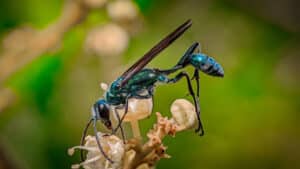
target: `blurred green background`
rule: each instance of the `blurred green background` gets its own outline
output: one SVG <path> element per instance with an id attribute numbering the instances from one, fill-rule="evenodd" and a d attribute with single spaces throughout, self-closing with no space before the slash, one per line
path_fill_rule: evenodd
<path id="1" fill-rule="evenodd" d="M 203 52 L 212 56 L 222 64 L 225 70 L 225 78 L 221 79 L 211 77 L 201 74 L 201 93 L 200 102 L 206 135 L 202 137 L 195 135 L 193 131 L 178 133 L 175 139 L 171 138 L 164 139 L 172 159 L 164 159 L 159 162 L 157 168 L 188 169 L 252 168 L 267 169 L 292 169 L 300 168 L 300 88 L 299 84 L 300 60 L 300 40 L 299 3 L 295 0 L 264 1 L 228 0 L 172 0 L 136 0 L 135 2 L 140 9 L 143 20 L 143 30 L 131 38 L 128 48 L 120 57 L 110 57 L 109 61 L 116 63 L 115 67 L 107 67 L 105 57 L 85 53 L 83 48 L 84 40 L 91 27 L 110 21 L 103 11 L 94 11 L 87 16 L 86 20 L 66 33 L 60 46 L 57 50 L 46 53 L 21 69 L 6 80 L 4 86 L 13 89 L 17 94 L 17 101 L 0 113 L 0 168 L 13 169 L 64 169 L 79 161 L 78 153 L 72 157 L 67 155 L 68 148 L 79 144 L 82 130 L 90 116 L 90 107 L 103 93 L 99 86 L 100 82 L 110 83 L 120 73 L 141 56 L 160 39 L 189 17 L 193 20 L 192 28 L 151 63 L 149 67 L 168 68 L 174 65 L 189 46 L 196 41 L 201 43 Z M 60 0 L 43 1 L 35 0 L 11 1 L 0 1 L 0 37 L 4 38 L 10 31 L 25 24 L 41 30 L 60 16 L 64 1 Z M 187 93 L 186 83 L 183 81 L 174 85 L 162 85 L 156 88 L 154 112 L 158 111 L 165 115 L 170 115 L 169 107 L 174 99 L 185 97 Z M 144 135 L 151 127 L 155 120 L 154 114 L 151 118 L 139 121 Z M 192 74 L 192 68 L 186 69 Z"/>

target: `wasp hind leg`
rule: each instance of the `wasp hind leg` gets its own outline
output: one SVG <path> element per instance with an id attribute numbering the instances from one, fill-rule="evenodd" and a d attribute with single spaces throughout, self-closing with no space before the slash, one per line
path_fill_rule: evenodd
<path id="1" fill-rule="evenodd" d="M 157 70 L 160 72 L 168 75 L 173 73 L 180 69 L 184 68 L 186 66 L 190 63 L 189 57 L 196 51 L 198 52 L 200 47 L 199 48 L 200 44 L 197 42 L 196 42 L 192 44 L 184 54 L 175 66 L 174 65 L 171 69 L 161 70 Z"/>
<path id="2" fill-rule="evenodd" d="M 197 92 L 197 96 L 199 100 L 200 90 L 200 81 L 199 70 L 197 69 L 195 69 L 194 74 L 192 78 L 192 80 L 195 79 L 196 80 Z"/>
<path id="3" fill-rule="evenodd" d="M 199 70 L 197 69 L 195 69 L 194 74 L 192 78 L 193 79 L 197 80 L 196 81 L 197 91 L 197 99 L 199 103 L 200 91 L 200 81 Z M 199 132 L 202 128 L 202 131 L 203 133 L 202 124 L 200 128 L 200 125 L 196 130 L 196 132 Z M 200 115 L 200 104 L 198 105 L 199 107 L 199 117 Z"/>
<path id="4" fill-rule="evenodd" d="M 199 135 L 202 136 L 204 135 L 204 131 L 202 123 L 200 117 L 200 109 L 198 97 L 196 96 L 192 86 L 190 77 L 189 76 L 186 72 L 181 72 L 174 77 L 175 78 L 169 79 L 168 83 L 175 83 L 177 82 L 184 77 L 186 78 L 188 87 L 189 94 L 192 96 L 194 103 L 196 111 L 197 118 L 198 122 L 198 128 L 194 131 L 198 133 L 199 131 Z"/>

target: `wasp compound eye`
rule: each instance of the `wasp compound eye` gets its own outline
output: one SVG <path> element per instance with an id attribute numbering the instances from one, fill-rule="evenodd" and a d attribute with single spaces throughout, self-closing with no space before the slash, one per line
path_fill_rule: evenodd
<path id="1" fill-rule="evenodd" d="M 94 105 L 93 107 L 95 115 L 95 117 L 96 119 L 101 121 L 107 128 L 111 128 L 110 115 L 110 111 L 109 106 L 106 102 L 105 100 L 98 100 Z"/>
<path id="2" fill-rule="evenodd" d="M 112 129 L 112 125 L 110 120 L 106 121 L 105 120 L 104 124 L 110 131 Z"/>

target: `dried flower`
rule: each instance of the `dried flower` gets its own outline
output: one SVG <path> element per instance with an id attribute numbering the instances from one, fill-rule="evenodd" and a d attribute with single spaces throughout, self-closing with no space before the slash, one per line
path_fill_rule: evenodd
<path id="1" fill-rule="evenodd" d="M 129 40 L 129 36 L 125 30 L 119 26 L 115 24 L 109 24 L 104 26 L 98 27 L 91 31 L 87 36 L 85 46 L 88 52 L 89 52 L 102 56 L 114 56 L 119 55 L 124 52 L 128 45 Z"/>

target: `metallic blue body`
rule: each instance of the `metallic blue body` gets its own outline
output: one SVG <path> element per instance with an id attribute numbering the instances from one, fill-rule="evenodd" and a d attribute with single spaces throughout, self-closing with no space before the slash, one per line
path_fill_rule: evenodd
<path id="1" fill-rule="evenodd" d="M 201 53 L 194 53 L 200 44 L 196 42 L 189 47 L 189 48 L 174 67 L 165 70 L 155 69 L 145 69 L 144 67 L 162 51 L 183 34 L 191 25 L 191 20 L 188 20 L 185 22 L 164 38 L 152 48 L 142 57 L 137 61 L 118 78 L 110 86 L 104 95 L 104 98 L 96 101 L 92 108 L 92 117 L 86 126 L 81 141 L 81 145 L 83 145 L 85 136 L 89 125 L 93 122 L 94 131 L 98 147 L 105 158 L 112 163 L 113 163 L 112 159 L 107 156 L 100 143 L 100 139 L 97 132 L 96 121 L 100 120 L 108 129 L 112 129 L 112 134 L 115 134 L 120 127 L 122 135 L 125 144 L 125 138 L 123 129 L 121 124 L 128 111 L 128 100 L 131 98 L 144 99 L 153 97 L 153 91 L 157 82 L 166 83 L 175 83 L 182 79 L 186 79 L 188 92 L 193 98 L 198 122 L 198 126 L 195 130 L 200 136 L 205 135 L 200 117 L 199 93 L 200 85 L 199 86 L 200 81 L 199 70 L 211 76 L 223 77 L 224 73 L 223 69 L 213 58 Z M 184 71 L 179 71 L 173 78 L 168 76 L 187 66 L 191 65 L 195 68 L 193 77 L 191 78 L 189 74 Z M 110 114 L 115 112 L 118 122 L 117 128 L 113 128 L 110 119 Z M 123 116 L 119 117 L 118 110 L 125 108 Z M 192 80 L 195 80 L 197 89 L 195 93 L 193 88 Z M 81 157 L 83 160 L 83 152 L 81 152 Z"/>
<path id="2" fill-rule="evenodd" d="M 142 98 L 149 98 L 153 96 L 153 89 L 156 82 L 167 82 L 168 80 L 167 75 L 158 71 L 154 69 L 143 69 L 135 75 L 130 79 L 126 85 L 120 88 L 120 84 L 123 79 L 120 77 L 112 83 L 110 87 L 104 96 L 107 103 L 107 104 L 114 105 L 120 105 L 125 104 L 127 99 L 131 97 Z"/>
<path id="3" fill-rule="evenodd" d="M 217 62 L 211 57 L 210 57 L 205 54 L 199 53 L 195 53 L 197 54 L 192 54 L 189 58 L 189 60 L 190 64 L 194 66 L 195 68 L 200 70 L 205 73 L 212 76 L 219 76 L 223 77 L 224 75 L 224 71 L 221 65 Z"/>
<path id="4" fill-rule="evenodd" d="M 124 87 L 119 87 L 123 79 L 120 77 L 111 84 L 108 90 L 104 95 L 107 104 L 112 105 L 124 105 L 127 99 L 131 97 L 142 98 L 148 98 L 152 97 L 153 93 L 153 89 L 156 82 L 169 83 L 170 81 L 167 75 L 181 69 L 186 66 L 191 65 L 195 68 L 209 75 L 223 77 L 224 75 L 224 71 L 220 64 L 213 59 L 213 58 L 201 53 L 193 53 L 181 59 L 179 63 L 180 67 L 176 66 L 172 69 L 165 71 L 161 71 L 157 69 L 143 69 L 132 77 Z"/>

